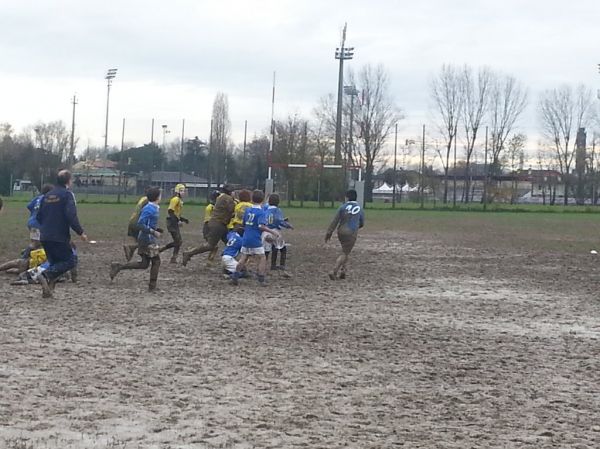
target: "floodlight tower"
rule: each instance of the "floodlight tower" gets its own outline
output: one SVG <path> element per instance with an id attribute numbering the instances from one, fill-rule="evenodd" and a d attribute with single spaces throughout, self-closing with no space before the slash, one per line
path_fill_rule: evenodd
<path id="1" fill-rule="evenodd" d="M 354 54 L 354 47 L 345 48 L 347 24 L 345 24 L 343 29 L 341 45 L 340 47 L 336 48 L 335 59 L 339 60 L 338 92 L 337 103 L 336 133 L 335 138 L 335 149 L 334 158 L 335 164 L 339 164 L 341 161 L 341 139 L 342 114 L 343 92 L 343 66 L 344 60 L 349 60 L 353 58 Z"/>
<path id="2" fill-rule="evenodd" d="M 109 111 L 109 107 L 110 89 L 112 84 L 112 80 L 115 78 L 118 69 L 114 68 L 112 69 L 108 69 L 105 79 L 107 80 L 107 97 L 106 110 L 105 133 L 105 137 L 104 148 L 107 152 L 108 140 L 108 127 Z"/>

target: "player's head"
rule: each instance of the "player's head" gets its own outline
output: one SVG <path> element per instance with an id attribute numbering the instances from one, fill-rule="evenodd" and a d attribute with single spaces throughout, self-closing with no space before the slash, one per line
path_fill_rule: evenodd
<path id="1" fill-rule="evenodd" d="M 280 198 L 278 194 L 273 193 L 273 194 L 270 195 L 268 200 L 268 204 L 272 206 L 278 206 L 280 202 Z"/>
<path id="2" fill-rule="evenodd" d="M 356 190 L 352 189 L 349 189 L 345 194 L 346 197 L 348 201 L 356 201 L 357 199 L 357 194 Z"/>
<path id="3" fill-rule="evenodd" d="M 175 185 L 174 191 L 175 193 L 180 195 L 184 195 L 186 191 L 186 187 L 185 184 L 180 184 L 182 183 Z"/>
<path id="4" fill-rule="evenodd" d="M 246 189 L 242 189 L 238 194 L 239 200 L 241 202 L 250 202 L 252 198 L 252 192 Z"/>
<path id="5" fill-rule="evenodd" d="M 217 190 L 213 190 L 215 191 L 212 191 L 209 197 L 209 202 L 214 205 L 216 201 L 216 200 L 220 194 L 221 193 Z"/>
<path id="6" fill-rule="evenodd" d="M 255 204 L 261 204 L 264 200 L 264 195 L 263 191 L 259 190 L 254 190 L 252 193 L 252 202 Z"/>
<path id="7" fill-rule="evenodd" d="M 227 195 L 231 195 L 233 191 L 233 189 L 230 185 L 226 184 L 224 184 L 220 189 L 221 192 L 227 194 Z"/>
<path id="8" fill-rule="evenodd" d="M 156 187 L 150 187 L 147 192 L 147 197 L 149 202 L 153 202 L 157 203 L 160 201 L 161 197 L 161 192 L 160 188 Z"/>
<path id="9" fill-rule="evenodd" d="M 70 171 L 68 170 L 60 170 L 58 173 L 56 183 L 57 181 L 57 185 L 64 187 L 70 187 L 71 183 L 72 176 Z"/>
<path id="10" fill-rule="evenodd" d="M 42 186 L 41 193 L 43 195 L 44 195 L 51 191 L 53 187 L 51 184 L 45 184 Z"/>
<path id="11" fill-rule="evenodd" d="M 235 225 L 233 229 L 233 231 L 237 233 L 241 236 L 243 236 L 244 232 L 244 230 L 243 226 L 239 225 Z"/>

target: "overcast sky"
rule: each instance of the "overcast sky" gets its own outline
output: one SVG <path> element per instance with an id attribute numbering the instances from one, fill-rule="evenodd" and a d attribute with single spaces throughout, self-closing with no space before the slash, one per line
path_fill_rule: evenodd
<path id="1" fill-rule="evenodd" d="M 318 1 L 314 0 L 231 1 L 175 0 L 168 1 L 116 0 L 7 0 L 0 17 L 0 79 L 1 83 L 0 122 L 11 122 L 17 130 L 36 121 L 71 120 L 70 98 L 77 92 L 77 133 L 80 151 L 88 144 L 103 145 L 106 98 L 105 70 L 115 67 L 119 70 L 111 92 L 109 145 L 120 145 L 122 118 L 127 118 L 126 141 L 138 144 L 150 141 L 151 118 L 156 118 L 156 127 L 166 123 L 172 131 L 168 140 L 181 135 L 181 119 L 186 118 L 186 135 L 207 138 L 214 95 L 220 90 L 229 95 L 232 137 L 238 144 L 243 138 L 244 120 L 248 120 L 249 136 L 263 132 L 269 124 L 272 72 L 277 71 L 276 118 L 295 112 L 309 116 L 319 97 L 336 90 L 338 72 L 333 50 L 338 46 L 344 21 L 348 23 L 348 45 L 356 47 L 354 59 L 347 64 L 357 69 L 368 63 L 383 63 L 389 72 L 392 93 L 407 117 L 401 125 L 401 139 L 419 134 L 420 124 L 430 119 L 428 81 L 443 63 L 486 65 L 516 76 L 529 90 L 531 106 L 519 125 L 532 138 L 529 147 L 536 146 L 538 127 L 534 108 L 539 91 L 566 83 L 584 83 L 595 89 L 600 87 L 597 65 L 600 61 L 600 0 L 429 0 L 409 1 L 377 0 Z M 154 139 L 162 142 L 162 134 L 157 128 Z"/>

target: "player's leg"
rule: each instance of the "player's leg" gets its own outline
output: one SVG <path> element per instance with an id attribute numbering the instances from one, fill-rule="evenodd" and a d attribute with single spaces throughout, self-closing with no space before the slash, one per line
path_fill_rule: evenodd
<path id="1" fill-rule="evenodd" d="M 131 243 L 123 245 L 124 253 L 128 263 L 132 258 L 138 248 L 138 244 L 137 237 L 139 232 L 135 226 L 128 226 L 128 237 L 131 241 Z"/>
<path id="2" fill-rule="evenodd" d="M 267 263 L 266 257 L 263 257 L 263 255 L 258 255 L 258 268 L 257 266 L 258 274 L 258 278 L 259 284 L 263 286 L 266 285 L 265 278 L 266 273 Z"/>
<path id="3" fill-rule="evenodd" d="M 42 285 L 43 297 L 51 297 L 53 292 L 56 281 L 65 273 L 77 266 L 77 257 L 74 255 L 70 244 L 62 242 L 43 242 L 42 244 L 45 250 L 50 265 L 40 278 L 40 284 Z"/>
<path id="4" fill-rule="evenodd" d="M 27 259 L 16 259 L 14 260 L 8 261 L 0 265 L 0 272 L 3 271 L 7 271 L 13 269 L 18 269 L 22 267 L 23 263 L 23 262 L 27 263 Z"/>
<path id="5" fill-rule="evenodd" d="M 277 260 L 279 251 L 276 246 L 273 243 L 271 246 L 271 270 L 276 270 L 277 268 Z M 267 256 L 266 258 L 268 259 L 268 253 L 265 253 Z"/>
<path id="6" fill-rule="evenodd" d="M 242 254 L 236 268 L 231 277 L 231 281 L 232 285 L 238 285 L 238 281 L 246 270 L 246 265 L 249 257 L 247 253 L 242 252 Z M 242 250 L 244 249 L 243 247 Z"/>
<path id="7" fill-rule="evenodd" d="M 216 250 L 219 242 L 227 231 L 226 226 L 220 223 L 209 223 L 208 236 L 207 243 L 199 247 L 194 248 L 188 251 L 183 251 L 183 259 L 182 263 L 185 267 L 190 259 L 195 255 Z"/>
<path id="8" fill-rule="evenodd" d="M 150 276 L 149 285 L 149 291 L 153 291 L 156 290 L 159 271 L 161 260 L 159 255 L 148 259 L 151 264 Z"/>
<path id="9" fill-rule="evenodd" d="M 134 262 L 129 262 L 125 264 L 121 264 L 116 262 L 111 263 L 110 270 L 110 277 L 112 281 L 120 271 L 127 270 L 135 270 L 140 269 L 144 270 L 148 268 L 151 261 L 149 255 L 145 254 L 140 254 L 141 260 Z"/>

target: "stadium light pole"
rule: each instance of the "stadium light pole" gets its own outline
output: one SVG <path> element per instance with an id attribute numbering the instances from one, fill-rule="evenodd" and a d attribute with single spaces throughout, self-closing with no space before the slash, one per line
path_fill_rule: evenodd
<path id="1" fill-rule="evenodd" d="M 108 69 L 105 79 L 107 80 L 107 96 L 106 109 L 105 132 L 105 136 L 104 147 L 106 153 L 108 144 L 108 127 L 109 111 L 109 107 L 110 89 L 112 84 L 112 80 L 115 78 L 118 69 L 114 68 L 112 69 Z"/>
<path id="2" fill-rule="evenodd" d="M 354 98 L 358 96 L 359 92 L 354 85 L 348 85 L 344 87 L 344 94 L 351 96 L 350 122 L 349 127 L 349 145 L 347 159 L 347 163 L 352 164 L 353 160 L 353 129 L 354 107 Z"/>
<path id="3" fill-rule="evenodd" d="M 344 60 L 349 60 L 353 58 L 354 54 L 354 47 L 345 48 L 345 44 L 347 27 L 346 23 L 343 28 L 341 46 L 336 48 L 335 59 L 339 60 L 338 90 L 336 124 L 335 147 L 334 160 L 335 164 L 339 164 L 341 160 L 341 138 L 342 114 L 343 92 L 343 72 Z"/>

